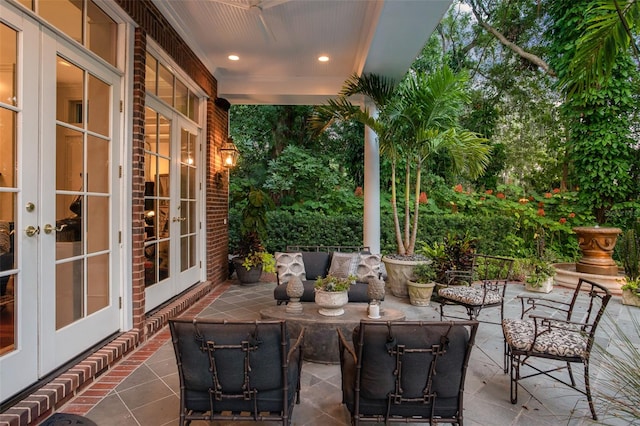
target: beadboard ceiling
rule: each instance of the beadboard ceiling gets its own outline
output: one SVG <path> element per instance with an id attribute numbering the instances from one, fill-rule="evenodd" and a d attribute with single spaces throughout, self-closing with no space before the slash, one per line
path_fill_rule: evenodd
<path id="1" fill-rule="evenodd" d="M 226 99 L 232 104 L 316 104 L 336 95 L 345 80 L 352 74 L 375 73 L 398 79 L 402 77 L 451 3 L 450 0 L 153 0 L 157 6 L 218 80 L 218 96 Z M 328 62 L 317 61 L 322 54 L 330 57 Z M 237 61 L 228 60 L 228 56 L 233 54 L 240 57 Z"/>

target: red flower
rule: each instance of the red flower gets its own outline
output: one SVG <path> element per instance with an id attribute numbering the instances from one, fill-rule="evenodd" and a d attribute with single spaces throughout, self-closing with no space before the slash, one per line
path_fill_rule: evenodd
<path id="1" fill-rule="evenodd" d="M 530 196 L 528 197 L 529 201 L 534 201 L 534 197 L 532 196 Z"/>
<path id="2" fill-rule="evenodd" d="M 567 219 L 563 217 L 559 219 L 559 223 L 563 224 L 566 223 Z"/>
<path id="3" fill-rule="evenodd" d="M 544 194 L 544 197 L 547 198 L 552 198 L 552 194 L 548 192 Z"/>
<path id="4" fill-rule="evenodd" d="M 575 216 L 575 213 L 572 212 L 568 214 L 569 218 L 575 218 L 576 214 Z"/>
<path id="5" fill-rule="evenodd" d="M 362 197 L 363 195 L 363 188 L 360 186 L 356 187 L 356 188 L 354 192 L 354 195 L 358 197 Z"/>
<path id="6" fill-rule="evenodd" d="M 539 202 L 538 205 L 538 207 L 542 208 L 543 206 L 544 208 L 544 202 Z"/>
<path id="7" fill-rule="evenodd" d="M 463 188 L 461 184 L 457 184 L 454 188 L 454 191 L 458 193 L 462 193 L 463 192 Z"/>
<path id="8" fill-rule="evenodd" d="M 483 197 L 480 197 L 481 202 L 482 201 L 486 200 L 486 197 L 482 196 Z"/>
<path id="9" fill-rule="evenodd" d="M 505 194 L 500 192 L 501 193 L 497 193 L 496 196 L 496 197 L 500 199 L 504 199 L 506 198 Z"/>
<path id="10" fill-rule="evenodd" d="M 559 193 L 561 192 L 559 188 L 554 188 L 552 192 L 555 194 Z"/>
<path id="11" fill-rule="evenodd" d="M 493 190 L 491 189 L 489 189 L 485 191 L 486 194 L 491 195 L 493 194 Z"/>
<path id="12" fill-rule="evenodd" d="M 428 200 L 426 192 L 421 192 L 419 196 L 419 203 L 422 204 L 427 204 Z"/>
<path id="13" fill-rule="evenodd" d="M 545 212 L 543 208 L 539 208 L 537 212 L 538 215 L 541 216 L 545 216 Z"/>

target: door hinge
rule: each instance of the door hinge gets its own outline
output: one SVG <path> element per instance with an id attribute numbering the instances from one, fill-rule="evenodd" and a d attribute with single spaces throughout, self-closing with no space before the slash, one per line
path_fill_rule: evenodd
<path id="1" fill-rule="evenodd" d="M 119 309 L 122 309 L 122 297 L 119 297 Z"/>
<path id="2" fill-rule="evenodd" d="M 118 231 L 118 243 L 121 244 L 122 242 L 122 232 L 120 231 Z"/>
<path id="3" fill-rule="evenodd" d="M 123 102 L 121 99 L 119 104 L 120 106 L 120 112 L 123 112 Z"/>
<path id="4" fill-rule="evenodd" d="M 123 168 L 120 164 L 119 169 L 119 178 L 122 178 L 123 176 Z"/>
<path id="5" fill-rule="evenodd" d="M 199 268 L 202 268 L 202 261 L 199 261 Z"/>

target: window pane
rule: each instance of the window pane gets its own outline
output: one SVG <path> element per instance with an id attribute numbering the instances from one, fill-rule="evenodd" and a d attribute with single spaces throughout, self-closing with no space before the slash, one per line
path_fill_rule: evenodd
<path id="1" fill-rule="evenodd" d="M 0 126 L 1 130 L 0 135 L 0 187 L 16 187 L 16 179 L 15 174 L 17 165 L 16 164 L 16 113 L 0 107 Z M 3 206 L 6 204 L 0 204 Z"/>
<path id="2" fill-rule="evenodd" d="M 186 85 L 178 79 L 176 77 L 176 94 L 175 109 L 186 116 L 188 113 L 188 90 Z"/>
<path id="3" fill-rule="evenodd" d="M 170 154 L 171 122 L 163 116 L 159 116 L 158 139 L 158 153 L 163 156 L 169 158 Z M 163 173 L 168 173 L 168 171 L 164 171 Z"/>
<path id="4" fill-rule="evenodd" d="M 83 70 L 58 56 L 56 70 L 56 94 L 57 104 L 56 119 L 60 121 L 82 126 L 84 113 L 83 102 L 84 73 Z"/>
<path id="5" fill-rule="evenodd" d="M 157 152 L 157 126 L 158 114 L 152 109 L 147 107 L 145 110 L 145 150 L 152 152 Z"/>
<path id="6" fill-rule="evenodd" d="M 105 193 L 109 193 L 110 147 L 110 140 L 100 138 L 93 136 L 87 136 L 87 181 L 88 191 L 92 192 Z"/>
<path id="7" fill-rule="evenodd" d="M 78 42 L 82 44 L 82 24 L 83 20 L 82 9 L 82 0 L 50 0 L 42 1 L 38 2 L 39 14 L 48 21 L 63 32 Z"/>
<path id="8" fill-rule="evenodd" d="M 146 92 L 156 95 L 157 93 L 157 59 L 148 53 L 146 55 L 146 63 L 145 84 L 145 88 Z"/>
<path id="9" fill-rule="evenodd" d="M 188 117 L 197 123 L 199 123 L 199 99 L 191 92 L 189 92 L 188 103 Z"/>
<path id="10" fill-rule="evenodd" d="M 173 101 L 174 85 L 174 77 L 171 71 L 161 64 L 159 64 L 158 81 L 158 97 L 172 107 L 174 105 Z"/>
<path id="11" fill-rule="evenodd" d="M 180 198 L 187 198 L 188 194 L 188 186 L 189 178 L 188 180 L 189 169 L 190 168 L 183 164 L 181 164 L 180 169 Z"/>
<path id="12" fill-rule="evenodd" d="M 87 263 L 88 274 L 87 285 L 87 315 L 95 312 L 109 305 L 109 254 L 104 254 L 97 256 L 88 258 Z"/>
<path id="13" fill-rule="evenodd" d="M 111 94 L 111 86 L 100 80 L 92 75 L 89 75 L 88 84 L 88 98 L 87 105 L 91 105 L 87 110 L 88 130 L 106 136 L 110 136 L 110 116 Z"/>
<path id="14" fill-rule="evenodd" d="M 0 103 L 7 103 L 11 105 L 17 105 L 16 81 L 17 45 L 17 32 L 3 24 L 0 24 Z"/>
<path id="15" fill-rule="evenodd" d="M 87 196 L 87 249 L 88 253 L 93 253 L 109 249 L 109 223 L 110 219 L 109 210 L 109 197 Z"/>
<path id="16" fill-rule="evenodd" d="M 33 8 L 33 0 L 18 0 L 18 2 L 31 10 L 35 10 Z"/>
<path id="17" fill-rule="evenodd" d="M 83 203 L 84 197 L 79 195 L 61 194 L 56 195 L 56 206 L 58 211 L 56 215 L 56 241 L 60 243 L 63 242 L 81 242 L 83 234 L 82 213 Z M 68 257 L 82 254 L 82 245 L 77 247 L 78 251 L 71 251 L 67 250 L 65 245 L 56 244 L 56 259 L 60 260 Z"/>
<path id="18" fill-rule="evenodd" d="M 85 45 L 93 52 L 111 64 L 116 66 L 117 24 L 92 1 L 88 1 L 87 12 L 87 39 Z"/>

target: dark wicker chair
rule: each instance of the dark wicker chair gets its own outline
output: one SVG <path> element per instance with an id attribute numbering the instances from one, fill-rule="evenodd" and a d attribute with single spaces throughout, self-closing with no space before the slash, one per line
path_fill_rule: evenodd
<path id="1" fill-rule="evenodd" d="M 559 301 L 548 298 L 524 295 L 519 296 L 522 306 L 522 314 L 520 319 L 504 319 L 502 325 L 505 342 L 505 361 L 510 366 L 511 392 L 511 402 L 516 405 L 518 384 L 522 380 L 532 377 L 543 375 L 572 388 L 586 395 L 593 419 L 597 420 L 592 397 L 589 378 L 589 360 L 596 330 L 611 296 L 609 290 L 602 285 L 581 278 L 570 301 Z M 584 390 L 576 385 L 571 367 L 572 362 L 584 365 Z M 521 369 L 525 366 L 533 370 L 530 374 L 521 375 Z M 567 369 L 568 378 L 552 374 Z"/>
<path id="2" fill-rule="evenodd" d="M 264 421 L 281 420 L 283 425 L 290 425 L 294 402 L 299 403 L 303 329 L 295 342 L 290 342 L 285 321 L 212 321 L 192 319 L 174 319 L 169 322 L 178 368 L 180 383 L 180 425 L 188 425 L 193 420 L 213 421 L 217 420 Z"/>
<path id="3" fill-rule="evenodd" d="M 440 305 L 440 320 L 444 318 L 444 307 L 453 305 L 465 307 L 469 319 L 476 320 L 482 309 L 493 307 L 500 307 L 500 319 L 503 320 L 504 304 L 504 298 L 507 284 L 510 277 L 513 264 L 513 259 L 495 256 L 474 254 L 472 269 L 468 271 L 446 271 L 447 287 L 439 289 L 436 300 Z"/>
<path id="4" fill-rule="evenodd" d="M 352 425 L 357 425 L 361 422 L 446 423 L 463 424 L 463 394 L 466 371 L 478 325 L 477 321 L 441 322 L 419 322 L 415 321 L 379 322 L 363 320 L 353 333 L 353 343 L 348 342 L 346 337 L 338 330 L 342 384 L 343 400 L 351 414 Z"/>

